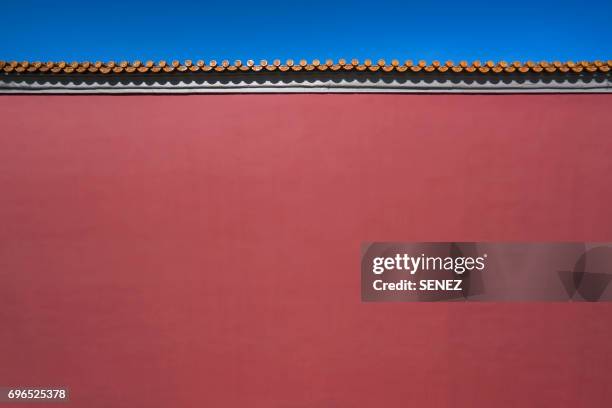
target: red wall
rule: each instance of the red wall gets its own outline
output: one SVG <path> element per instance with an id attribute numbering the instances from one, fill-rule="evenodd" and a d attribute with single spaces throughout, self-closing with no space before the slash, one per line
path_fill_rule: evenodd
<path id="1" fill-rule="evenodd" d="M 612 241 L 612 95 L 384 95 L 29 96 L 0 96 L 0 386 L 66 385 L 71 391 L 72 407 L 438 407 L 609 406 L 612 399 L 612 304 L 573 303 L 361 303 L 360 298 L 360 245 L 362 241 L 523 241 Z"/>

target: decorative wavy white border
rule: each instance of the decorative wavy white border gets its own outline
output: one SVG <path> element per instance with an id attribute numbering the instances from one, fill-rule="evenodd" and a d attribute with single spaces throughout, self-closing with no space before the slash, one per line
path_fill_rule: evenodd
<path id="1" fill-rule="evenodd" d="M 269 73 L 222 73 L 218 74 L 204 73 L 157 75 L 89 75 L 85 74 L 53 76 L 41 74 L 0 75 L 0 94 L 112 94 L 225 93 L 612 93 L 612 77 L 611 73 L 521 74 L 493 75 L 481 74 L 427 74 L 339 72 L 325 73 L 284 73 L 273 72 Z"/>

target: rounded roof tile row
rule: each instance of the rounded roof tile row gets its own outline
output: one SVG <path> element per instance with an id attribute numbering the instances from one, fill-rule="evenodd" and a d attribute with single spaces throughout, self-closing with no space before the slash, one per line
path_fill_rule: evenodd
<path id="1" fill-rule="evenodd" d="M 0 71 L 7 73 L 33 73 L 66 74 L 83 73 L 118 74 L 143 73 L 232 72 L 258 72 L 275 71 L 279 72 L 298 71 L 332 71 L 407 72 L 492 73 L 552 73 L 609 72 L 612 67 L 612 60 L 605 61 L 551 62 L 543 61 L 537 62 L 475 61 L 471 62 L 463 61 L 456 63 L 449 61 L 444 62 L 434 61 L 429 63 L 423 60 L 415 62 L 410 60 L 403 62 L 396 60 L 388 62 L 384 60 L 372 61 L 368 59 L 361 61 L 354 59 L 349 61 L 342 59 L 337 61 L 329 60 L 321 61 L 316 59 L 311 61 L 302 60 L 298 61 L 288 60 L 284 62 L 277 60 L 270 62 L 263 60 L 256 64 L 252 59 L 245 62 L 238 60 L 231 62 L 225 60 L 218 62 L 214 60 L 208 61 L 175 60 L 170 62 L 158 61 L 84 62 L 58 62 L 0 61 Z"/>

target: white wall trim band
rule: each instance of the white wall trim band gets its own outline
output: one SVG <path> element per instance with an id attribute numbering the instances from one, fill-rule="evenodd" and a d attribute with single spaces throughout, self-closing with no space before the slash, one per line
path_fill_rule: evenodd
<path id="1" fill-rule="evenodd" d="M 131 94 L 206 93 L 612 93 L 612 74 L 599 72 L 594 73 L 490 74 L 424 73 L 426 74 L 342 72 L 332 73 L 274 73 L 225 73 L 215 74 L 207 73 L 138 75 L 134 74 L 79 74 L 75 75 L 23 74 L 0 74 L 0 94 Z"/>

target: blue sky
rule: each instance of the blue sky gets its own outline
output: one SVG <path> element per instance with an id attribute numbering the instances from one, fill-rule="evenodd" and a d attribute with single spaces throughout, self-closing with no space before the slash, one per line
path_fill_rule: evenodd
<path id="1" fill-rule="evenodd" d="M 221 2 L 159 1 L 84 2 L 71 0 L 52 2 L 19 0 L 3 2 L 0 12 L 2 31 L 0 43 L 0 60 L 106 60 L 239 59 L 333 59 L 346 58 L 452 60 L 577 60 L 612 59 L 612 1 L 558 1 L 541 0 L 528 2 L 512 1 L 370 1 L 247 1 L 237 0 Z"/>

